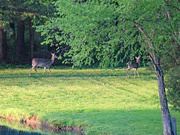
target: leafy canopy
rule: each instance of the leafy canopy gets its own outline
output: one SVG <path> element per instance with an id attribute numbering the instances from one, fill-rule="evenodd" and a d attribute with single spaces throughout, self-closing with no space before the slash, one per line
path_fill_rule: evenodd
<path id="1" fill-rule="evenodd" d="M 178 13 L 179 10 L 177 4 L 179 4 L 177 1 L 169 2 L 153 0 L 145 0 L 141 1 L 131 0 L 124 0 L 120 1 L 116 0 L 110 0 L 106 1 L 102 0 L 98 1 L 85 1 L 59 0 L 54 3 L 56 10 L 56 16 L 49 21 L 46 26 L 39 26 L 37 31 L 41 31 L 43 36 L 45 36 L 45 40 L 42 44 L 49 44 L 58 46 L 57 49 L 65 48 L 67 60 L 66 58 L 64 62 L 72 62 L 74 66 L 89 65 L 98 62 L 102 66 L 116 66 L 126 58 L 134 59 L 134 56 L 141 56 L 148 52 L 154 59 L 164 56 L 172 45 L 171 43 L 179 44 L 178 35 L 178 19 L 180 16 Z M 169 19 L 168 13 L 172 15 Z"/>
<path id="2" fill-rule="evenodd" d="M 64 61 L 67 62 L 72 62 L 74 66 L 89 65 L 98 62 L 102 68 L 102 66 L 117 66 L 130 52 L 135 50 L 135 52 L 132 56 L 138 53 L 136 49 L 137 49 L 139 44 L 135 39 L 137 33 L 137 29 L 130 33 L 134 36 L 134 40 L 128 42 L 136 46 L 125 46 L 125 42 L 126 42 L 123 38 L 123 31 L 121 27 L 122 24 L 119 19 L 119 12 L 121 8 L 117 3 L 109 2 L 98 2 L 94 1 L 80 2 L 76 2 L 69 0 L 58 0 L 55 4 L 57 11 L 56 16 L 58 17 L 53 18 L 49 21 L 47 26 L 39 26 L 37 31 L 42 31 L 42 35 L 47 37 L 43 44 L 49 44 L 54 45 L 54 38 L 58 46 L 62 46 L 65 44 L 70 48 L 66 55 L 71 58 Z M 59 30 L 54 34 L 52 31 Z M 129 49 L 124 49 L 128 47 Z M 125 50 L 130 50 L 126 52 Z"/>

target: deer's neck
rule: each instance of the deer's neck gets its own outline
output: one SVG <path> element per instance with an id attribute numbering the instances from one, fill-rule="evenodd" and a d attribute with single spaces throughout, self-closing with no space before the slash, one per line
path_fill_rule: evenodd
<path id="1" fill-rule="evenodd" d="M 139 60 L 135 60 L 137 61 L 135 62 L 139 64 Z"/>
<path id="2" fill-rule="evenodd" d="M 51 60 L 54 61 L 54 56 L 52 56 Z"/>

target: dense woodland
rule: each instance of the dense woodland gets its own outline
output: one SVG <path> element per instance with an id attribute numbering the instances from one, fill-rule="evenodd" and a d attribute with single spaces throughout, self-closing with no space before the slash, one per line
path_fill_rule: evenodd
<path id="1" fill-rule="evenodd" d="M 170 117 L 168 109 L 167 101 L 164 82 L 164 74 L 166 77 L 169 102 L 172 104 L 174 109 L 179 110 L 180 108 L 180 88 L 179 84 L 180 70 L 179 64 L 180 40 L 180 2 L 177 0 L 145 0 L 141 1 L 135 0 L 58 0 L 0 0 L 0 63 L 29 64 L 33 57 L 46 57 L 53 51 L 60 55 L 63 64 L 71 64 L 74 66 L 91 65 L 96 64 L 100 67 L 117 67 L 120 63 L 129 61 L 134 59 L 135 56 L 140 56 L 142 60 L 150 60 L 156 72 L 159 89 L 159 93 L 164 126 L 164 134 L 172 133 Z"/>
<path id="2" fill-rule="evenodd" d="M 33 27 L 33 25 L 44 24 L 53 13 L 54 8 L 53 7 L 51 3 L 51 1 L 34 1 L 28 0 L 30 1 L 18 0 L 1 0 L 0 3 L 0 61 L 3 62 L 17 64 L 30 64 L 30 60 L 35 56 L 44 57 L 46 56 L 48 51 L 52 51 L 49 45 L 49 47 L 45 47 L 40 45 L 43 39 L 40 34 L 35 31 L 35 27 Z"/>

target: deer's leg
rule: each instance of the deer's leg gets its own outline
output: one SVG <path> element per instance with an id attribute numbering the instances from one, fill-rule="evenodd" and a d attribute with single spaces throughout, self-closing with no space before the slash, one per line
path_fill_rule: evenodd
<path id="1" fill-rule="evenodd" d="M 129 73 L 130 69 L 127 69 L 127 78 L 131 77 L 130 76 L 130 71 Z"/>
<path id="2" fill-rule="evenodd" d="M 46 71 L 46 67 L 44 67 L 44 73 L 43 71 L 42 76 Z"/>
<path id="3" fill-rule="evenodd" d="M 36 72 L 39 77 L 39 75 L 37 71 L 37 67 L 39 66 L 36 66 L 35 69 Z"/>
<path id="4" fill-rule="evenodd" d="M 139 78 L 139 74 L 137 70 L 136 71 L 138 75 Z"/>
<path id="5" fill-rule="evenodd" d="M 127 76 L 127 80 L 128 78 L 128 68 L 126 74 Z"/>
<path id="6" fill-rule="evenodd" d="M 134 78 L 135 78 L 137 70 L 136 68 L 135 70 L 134 74 Z"/>
<path id="7" fill-rule="evenodd" d="M 136 72 L 139 78 L 139 74 L 137 69 L 135 69 L 134 77 L 135 79 L 136 74 Z"/>
<path id="8" fill-rule="evenodd" d="M 29 76 L 31 76 L 31 72 L 33 68 L 34 67 L 30 68 Z"/>
<path id="9" fill-rule="evenodd" d="M 50 67 L 48 67 L 50 75 L 51 75 Z"/>
<path id="10" fill-rule="evenodd" d="M 32 66 L 32 68 L 30 68 L 29 76 L 31 76 L 31 73 L 32 69 L 36 68 L 34 67 L 36 66 Z"/>

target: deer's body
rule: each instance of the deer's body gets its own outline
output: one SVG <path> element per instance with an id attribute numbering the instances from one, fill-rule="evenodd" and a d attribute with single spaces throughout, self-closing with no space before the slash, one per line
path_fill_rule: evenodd
<path id="1" fill-rule="evenodd" d="M 42 75 L 46 72 L 46 68 L 50 69 L 49 70 L 50 76 L 51 74 L 50 67 L 53 63 L 55 58 L 59 58 L 54 54 L 56 53 L 51 53 L 52 56 L 50 60 L 49 59 L 37 58 L 33 58 L 32 61 L 32 68 L 30 70 L 29 75 L 30 77 L 32 69 L 35 69 L 36 73 L 39 75 L 37 71 L 38 65 L 40 67 L 44 67 L 44 73 L 43 71 Z"/>
<path id="2" fill-rule="evenodd" d="M 131 62 L 133 63 L 128 62 L 127 65 L 127 78 L 131 76 L 130 75 L 129 71 L 133 68 L 135 68 L 134 77 L 135 79 L 136 73 L 137 73 L 139 77 L 139 74 L 137 70 L 139 66 L 140 62 L 139 57 L 134 57 L 136 58 L 136 62 Z"/>

